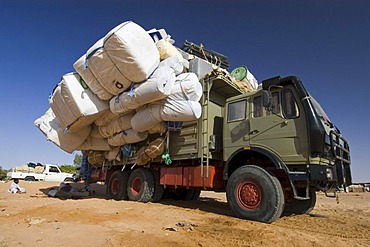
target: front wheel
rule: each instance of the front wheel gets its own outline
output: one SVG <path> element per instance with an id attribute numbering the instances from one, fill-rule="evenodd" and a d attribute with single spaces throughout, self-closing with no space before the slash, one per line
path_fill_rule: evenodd
<path id="1" fill-rule="evenodd" d="M 243 166 L 234 171 L 227 182 L 226 193 L 229 206 L 235 215 L 240 218 L 267 223 L 271 223 L 280 217 L 284 208 L 284 196 L 282 188 L 278 180 L 263 169 L 257 166 L 249 165 L 251 166 Z"/>
<path id="2" fill-rule="evenodd" d="M 63 181 L 66 182 L 74 182 L 76 181 L 72 178 L 67 178 Z"/>

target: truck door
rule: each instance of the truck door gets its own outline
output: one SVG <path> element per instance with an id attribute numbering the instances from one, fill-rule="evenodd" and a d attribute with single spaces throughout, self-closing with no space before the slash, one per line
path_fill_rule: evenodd
<path id="1" fill-rule="evenodd" d="M 247 112 L 248 108 L 247 99 L 241 99 L 233 102 L 229 102 L 226 106 L 226 116 L 224 119 L 224 134 L 223 132 L 224 139 L 223 143 L 224 151 L 224 160 L 227 160 L 229 156 L 235 152 L 236 150 L 249 145 L 249 134 L 250 130 L 249 121 L 247 116 Z"/>
<path id="2" fill-rule="evenodd" d="M 250 130 L 249 134 L 251 146 L 259 147 L 273 152 L 281 157 L 285 162 L 296 163 L 304 163 L 308 158 L 308 146 L 306 122 L 304 112 L 302 107 L 295 97 L 293 89 L 288 87 L 286 87 L 272 93 L 272 99 L 273 107 L 270 112 L 262 106 L 262 96 L 255 96 L 251 99 Z"/>
<path id="3" fill-rule="evenodd" d="M 49 165 L 48 170 L 45 171 L 45 179 L 43 180 L 48 181 L 60 181 L 61 179 L 60 171 L 57 166 L 50 166 Z"/>

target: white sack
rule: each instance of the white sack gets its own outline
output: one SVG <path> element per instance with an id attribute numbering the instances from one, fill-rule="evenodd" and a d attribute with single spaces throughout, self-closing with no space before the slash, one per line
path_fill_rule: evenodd
<path id="1" fill-rule="evenodd" d="M 70 73 L 63 76 L 61 81 L 54 91 L 52 96 L 49 100 L 50 105 L 55 115 L 64 130 L 67 126 L 69 132 L 74 132 L 94 122 L 99 117 L 101 113 L 109 109 L 109 105 L 107 101 L 103 101 L 88 88 L 84 88 L 80 75 L 76 73 Z"/>
<path id="2" fill-rule="evenodd" d="M 105 159 L 107 159 L 109 161 L 119 161 L 121 160 L 120 153 L 121 155 L 121 151 L 120 147 L 116 147 L 105 153 Z"/>
<path id="3" fill-rule="evenodd" d="M 91 127 L 91 131 L 89 135 L 86 140 L 82 143 L 80 147 L 77 148 L 77 150 L 85 150 L 104 151 L 108 151 L 112 149 L 108 143 L 107 139 L 102 136 L 99 131 L 99 127 L 94 124 L 92 124 Z"/>
<path id="4" fill-rule="evenodd" d="M 165 38 L 158 40 L 156 44 L 160 57 L 160 60 L 163 60 L 169 57 L 176 56 L 181 62 L 183 59 L 183 58 L 181 54 L 175 46 L 169 42 L 169 39 Z"/>
<path id="5" fill-rule="evenodd" d="M 257 90 L 258 86 L 258 82 L 252 73 L 248 70 L 247 69 L 247 74 L 245 79 L 242 81 L 246 80 L 248 81 L 250 85 L 254 90 L 254 91 Z"/>
<path id="6" fill-rule="evenodd" d="M 103 126 L 108 124 L 115 119 L 119 118 L 120 116 L 115 114 L 110 111 L 108 111 L 104 113 L 97 119 L 96 119 L 94 123 L 98 126 Z"/>
<path id="7" fill-rule="evenodd" d="M 103 151 L 107 151 L 111 150 L 111 148 L 109 144 L 107 139 L 97 138 L 95 138 L 90 136 L 76 149 L 79 150 L 86 150 Z"/>
<path id="8" fill-rule="evenodd" d="M 161 122 L 162 122 L 161 116 L 162 108 L 163 110 L 163 105 L 157 104 L 152 104 L 146 106 L 142 108 L 132 117 L 131 122 L 132 128 L 137 131 L 140 132 L 146 131 L 150 129 L 154 126 Z"/>
<path id="9" fill-rule="evenodd" d="M 128 129 L 128 130 L 123 131 L 114 135 L 113 137 L 109 137 L 108 139 L 108 143 L 112 146 L 120 146 L 126 144 L 134 143 L 142 141 L 148 138 L 148 132 L 138 132 L 132 129 Z"/>
<path id="10" fill-rule="evenodd" d="M 112 95 L 117 95 L 127 89 L 131 85 L 131 81 L 126 78 L 118 69 L 112 61 L 103 47 L 103 37 L 92 47 L 86 52 L 87 58 L 86 56 L 85 66 L 89 67 L 91 71 L 94 75 L 102 87 Z"/>
<path id="11" fill-rule="evenodd" d="M 112 120 L 109 124 L 102 126 L 99 127 L 99 131 L 102 136 L 106 138 L 113 136 L 115 134 L 132 128 L 131 124 L 131 120 L 135 113 L 133 112 L 131 112 L 116 119 Z"/>
<path id="12" fill-rule="evenodd" d="M 141 27 L 134 22 L 128 21 L 119 25 L 110 31 L 104 38 L 104 50 L 106 51 L 113 62 L 125 77 L 132 82 L 139 83 L 148 79 L 158 65 L 159 63 L 159 53 L 154 42 L 148 33 Z"/>
<path id="13" fill-rule="evenodd" d="M 97 125 L 93 124 L 91 126 L 92 128 L 89 136 L 93 138 L 104 139 L 104 137 L 100 134 L 99 129 L 99 127 Z"/>
<path id="14" fill-rule="evenodd" d="M 181 101 L 185 100 L 198 101 L 201 99 L 203 91 L 202 92 L 202 87 L 195 73 L 184 73 L 177 76 L 169 98 L 173 100 L 181 100 Z"/>
<path id="15" fill-rule="evenodd" d="M 153 102 L 160 100 L 164 98 L 170 94 L 175 81 L 176 75 L 177 74 L 182 71 L 182 65 L 179 61 L 177 57 L 170 57 L 160 63 L 158 67 L 153 73 L 148 80 L 140 84 L 133 85 L 130 91 L 124 92 L 110 101 L 110 108 L 113 113 L 117 114 L 121 114 L 138 108 L 138 107 L 148 103 Z"/>
<path id="16" fill-rule="evenodd" d="M 167 99 L 166 103 L 165 104 L 161 113 L 161 117 L 163 121 L 192 121 L 198 119 L 201 115 L 201 106 L 199 102 L 195 101 L 180 101 Z"/>
<path id="17" fill-rule="evenodd" d="M 153 126 L 149 129 L 147 130 L 149 134 L 160 133 L 165 133 L 167 130 L 167 126 L 165 122 L 161 122 Z"/>
<path id="18" fill-rule="evenodd" d="M 105 88 L 101 86 L 97 79 L 89 67 L 85 67 L 86 56 L 85 54 L 77 60 L 74 64 L 73 66 L 78 73 L 79 73 L 94 94 L 95 93 L 100 99 L 104 100 L 108 100 L 112 98 L 113 94 L 109 93 Z"/>
<path id="19" fill-rule="evenodd" d="M 37 119 L 34 123 L 36 127 L 38 127 L 47 138 L 48 140 L 52 142 L 66 152 L 71 153 L 79 147 L 86 139 L 89 135 L 91 128 L 89 125 L 81 129 L 76 133 L 64 132 L 64 130 L 60 125 L 55 116 L 51 108 L 49 108 L 47 112 L 41 117 Z"/>

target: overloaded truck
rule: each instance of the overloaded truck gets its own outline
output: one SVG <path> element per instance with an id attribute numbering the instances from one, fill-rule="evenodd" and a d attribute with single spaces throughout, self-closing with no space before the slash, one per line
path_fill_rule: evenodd
<path id="1" fill-rule="evenodd" d="M 202 115 L 197 121 L 172 124 L 165 136 L 167 151 L 161 158 L 152 160 L 143 166 L 136 165 L 135 152 L 129 152 L 121 164 L 109 165 L 94 169 L 92 176 L 96 180 L 104 180 L 107 185 L 107 193 L 110 198 L 147 202 L 160 200 L 164 192 L 173 193 L 178 199 L 193 200 L 198 198 L 201 190 L 226 192 L 228 204 L 237 217 L 269 223 L 279 218 L 283 212 L 289 214 L 302 214 L 310 212 L 315 206 L 317 191 L 323 191 L 329 196 L 351 185 L 350 156 L 349 145 L 318 103 L 305 88 L 303 82 L 296 76 L 281 77 L 279 76 L 262 81 L 262 85 L 255 92 L 243 93 L 230 78 L 216 71 L 207 71 L 207 75 L 200 75 L 203 92 L 201 101 Z M 202 59 L 197 59 L 189 66 L 196 72 L 202 71 Z M 157 139 L 156 134 L 148 140 Z"/>
<path id="2" fill-rule="evenodd" d="M 351 166 L 349 144 L 297 76 L 274 77 L 258 83 L 246 67 L 241 66 L 228 73 L 228 57 L 187 41 L 181 48 L 176 48 L 164 30 L 145 30 L 133 22 L 124 22 L 110 31 L 90 48 L 74 65 L 76 72 L 65 75 L 49 99 L 50 109 L 34 123 L 51 141 L 69 153 L 79 149 L 87 156 L 92 169 L 91 177 L 95 181 L 106 181 L 108 198 L 145 202 L 161 200 L 164 195 L 186 200 L 197 200 L 202 190 L 226 192 L 228 204 L 235 215 L 240 218 L 270 223 L 277 219 L 283 214 L 302 214 L 310 212 L 315 207 L 317 191 L 324 191 L 327 196 L 333 196 L 351 184 Z"/>

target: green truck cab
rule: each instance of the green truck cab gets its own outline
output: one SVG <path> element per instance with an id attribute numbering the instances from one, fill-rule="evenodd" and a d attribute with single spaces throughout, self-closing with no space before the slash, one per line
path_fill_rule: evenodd
<path id="1" fill-rule="evenodd" d="M 308 213 L 313 209 L 316 199 L 315 191 L 334 192 L 344 189 L 351 184 L 350 159 L 349 144 L 341 135 L 339 131 L 330 121 L 325 113 L 317 102 L 306 90 L 298 77 L 292 76 L 283 78 L 277 77 L 262 82 L 262 86 L 260 90 L 249 95 L 239 95 L 226 100 L 223 137 L 225 166 L 224 177 L 230 185 L 228 199 L 235 202 L 231 207 L 238 216 L 243 217 L 243 209 L 257 208 L 258 204 L 262 203 L 265 189 L 257 179 L 250 178 L 242 170 L 245 165 L 250 166 L 259 171 L 257 167 L 267 171 L 264 176 L 272 176 L 278 179 L 282 187 L 285 201 L 284 209 L 286 213 Z M 275 190 L 275 194 L 280 194 L 279 189 L 274 188 L 275 183 L 271 181 L 268 190 Z"/>

